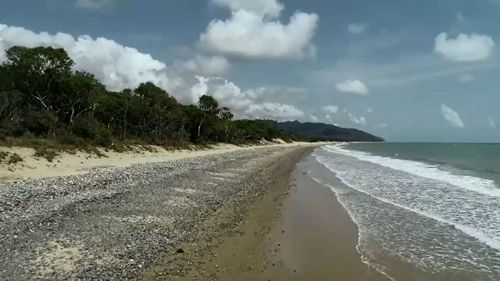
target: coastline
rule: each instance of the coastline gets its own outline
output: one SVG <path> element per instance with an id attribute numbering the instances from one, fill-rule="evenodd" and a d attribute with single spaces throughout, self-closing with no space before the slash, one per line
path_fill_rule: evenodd
<path id="1" fill-rule="evenodd" d="M 357 226 L 338 199 L 335 193 L 326 186 L 320 184 L 308 175 L 307 162 L 300 162 L 293 176 L 292 194 L 286 200 L 282 210 L 282 217 L 276 222 L 270 236 L 268 244 L 273 251 L 269 251 L 272 260 L 278 266 L 271 268 L 271 280 L 293 280 L 297 281 L 308 280 L 334 280 L 355 281 L 359 280 L 374 281 L 390 281 L 387 277 L 362 262 L 360 254 L 357 250 L 359 235 Z"/>
<path id="2" fill-rule="evenodd" d="M 184 276 L 194 268 L 199 268 L 195 262 L 206 263 L 209 255 L 229 237 L 236 237 L 248 211 L 256 210 L 257 203 L 267 201 L 271 209 L 276 209 L 283 194 L 281 187 L 287 188 L 288 177 L 298 160 L 314 148 L 316 143 L 289 147 L 272 146 L 252 148 L 164 162 L 137 164 L 120 168 L 105 168 L 93 169 L 82 175 L 20 181 L 1 185 L 0 192 L 0 245 L 3 254 L 0 258 L 0 279 L 13 280 L 40 279 L 60 280 L 103 279 L 126 280 L 134 279 L 169 280 Z"/>
<path id="3" fill-rule="evenodd" d="M 276 174 L 277 182 L 251 209 L 237 231 L 237 235 L 227 238 L 209 255 L 201 258 L 202 262 L 198 262 L 188 274 L 175 280 L 179 281 L 212 279 L 225 281 L 264 280 L 319 280 L 352 280 L 385 281 L 390 280 L 379 272 L 363 263 L 356 248 L 358 241 L 358 229 L 347 212 L 330 189 L 321 185 L 307 175 L 307 154 L 303 159 L 299 159 L 292 169 L 285 173 Z"/>
<path id="4" fill-rule="evenodd" d="M 0 189 L 0 208 L 7 211 L 0 217 L 0 233 L 5 238 L 0 245 L 6 254 L 0 260 L 0 279 L 18 280 L 36 278 L 57 280 L 94 278 L 98 276 L 112 279 L 163 280 L 185 281 L 190 280 L 279 280 L 355 280 L 382 281 L 387 279 L 363 263 L 356 249 L 358 236 L 357 228 L 332 191 L 316 182 L 307 173 L 307 159 L 318 144 L 293 144 L 264 146 L 221 152 L 212 152 L 208 155 L 161 162 L 136 164 L 130 166 L 92 169 L 87 174 L 18 182 L 3 185 L 11 188 Z"/>
<path id="5" fill-rule="evenodd" d="M 10 155 L 15 154 L 19 155 L 23 161 L 9 166 L 0 160 L 0 184 L 23 180 L 80 175 L 87 173 L 93 169 L 100 168 L 122 168 L 136 164 L 158 163 L 168 161 L 173 161 L 191 158 L 252 149 L 256 148 L 277 147 L 283 148 L 300 146 L 317 145 L 322 143 L 315 144 L 311 143 L 299 142 L 285 143 L 279 139 L 274 143 L 267 142 L 260 145 L 246 145 L 240 146 L 228 144 L 216 144 L 205 148 L 181 149 L 169 150 L 159 146 L 149 146 L 145 147 L 139 146 L 131 147 L 131 149 L 123 152 L 107 151 L 101 148 L 95 148 L 99 154 L 80 151 L 75 151 L 74 153 L 64 152 L 60 152 L 51 162 L 44 158 L 35 156 L 35 149 L 27 147 L 6 147 L 0 146 L 0 152 L 5 152 Z"/>

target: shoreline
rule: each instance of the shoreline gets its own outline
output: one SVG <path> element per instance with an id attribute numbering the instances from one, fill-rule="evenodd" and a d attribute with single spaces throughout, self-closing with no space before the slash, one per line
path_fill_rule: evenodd
<path id="1" fill-rule="evenodd" d="M 329 188 L 317 182 L 307 174 L 308 167 L 306 162 L 300 162 L 293 178 L 292 192 L 282 209 L 282 216 L 275 225 L 271 237 L 271 246 L 281 245 L 281 249 L 273 254 L 273 258 L 280 266 L 270 272 L 275 275 L 270 280 L 294 280 L 298 281 L 307 280 L 331 280 L 335 278 L 339 280 L 352 281 L 364 280 L 369 281 L 386 281 L 390 280 L 375 269 L 364 263 L 360 254 L 357 249 L 359 237 L 359 229 L 337 197 Z"/>
<path id="2" fill-rule="evenodd" d="M 241 216 L 234 225 L 229 235 L 218 237 L 210 237 L 216 241 L 211 247 L 199 250 L 204 243 L 203 239 L 199 239 L 183 246 L 182 258 L 189 263 L 189 269 L 178 276 L 169 276 L 172 281 L 205 280 L 235 281 L 240 280 L 260 280 L 260 273 L 267 264 L 268 259 L 263 255 L 265 250 L 265 237 L 271 229 L 272 225 L 280 216 L 279 208 L 289 193 L 289 178 L 298 162 L 312 151 L 315 146 L 301 148 L 283 155 L 277 161 L 266 167 L 262 167 L 261 175 L 265 174 L 269 179 L 265 185 L 259 187 L 261 191 L 259 195 L 250 200 L 240 201 L 234 204 L 230 202 L 213 217 L 205 223 L 204 227 L 209 228 L 214 225 L 214 220 L 220 220 L 234 211 L 235 204 L 242 212 Z M 151 281 L 161 279 L 162 273 L 168 264 L 173 263 L 172 259 L 168 258 L 159 262 L 142 276 L 139 280 Z"/>
<path id="3" fill-rule="evenodd" d="M 359 237 L 358 228 L 330 188 L 321 185 L 308 176 L 306 164 L 309 153 L 294 165 L 286 177 L 286 181 L 281 180 L 278 186 L 274 185 L 260 201 L 255 203 L 237 230 L 237 235 L 227 238 L 208 256 L 203 257 L 201 262 L 186 275 L 174 281 L 205 280 L 209 277 L 213 280 L 229 281 L 260 280 L 275 280 L 280 281 L 331 280 L 336 277 L 347 281 L 351 280 L 384 281 L 390 280 L 379 272 L 365 264 L 356 248 Z M 210 273 L 204 275 L 199 272 Z"/>
<path id="4" fill-rule="evenodd" d="M 227 237 L 234 237 L 240 234 L 238 227 L 242 225 L 247 213 L 253 211 L 256 204 L 267 200 L 271 208 L 275 208 L 278 200 L 283 194 L 278 186 L 287 186 L 288 176 L 298 160 L 317 145 L 311 144 L 291 147 L 268 146 L 171 161 L 131 165 L 124 168 L 94 169 L 83 175 L 21 181 L 5 185 L 0 190 L 0 248 L 3 254 L 0 258 L 0 279 L 11 280 L 41 279 L 48 280 L 84 280 L 103 279 L 128 280 L 132 279 L 171 280 L 186 275 L 198 259 L 202 264 Z M 269 190 L 274 190 L 275 198 L 267 196 Z M 254 225 L 263 225 L 257 220 Z"/>

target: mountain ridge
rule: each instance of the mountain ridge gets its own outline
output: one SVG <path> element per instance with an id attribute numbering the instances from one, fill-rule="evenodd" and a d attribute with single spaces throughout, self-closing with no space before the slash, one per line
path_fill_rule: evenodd
<path id="1" fill-rule="evenodd" d="M 345 128 L 329 124 L 308 122 L 290 121 L 285 122 L 274 122 L 275 126 L 289 133 L 306 137 L 314 141 L 332 141 L 353 142 L 357 141 L 364 142 L 382 142 L 386 141 L 382 137 L 376 136 L 361 130 L 352 128 Z"/>

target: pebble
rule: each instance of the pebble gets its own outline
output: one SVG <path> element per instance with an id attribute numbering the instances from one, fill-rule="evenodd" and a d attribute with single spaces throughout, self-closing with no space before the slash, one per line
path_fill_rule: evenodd
<path id="1" fill-rule="evenodd" d="M 244 203 L 263 195 L 262 189 L 272 181 L 272 174 L 268 174 L 263 161 L 281 149 L 268 147 L 166 162 L 133 165 L 125 168 L 102 167 L 90 169 L 83 175 L 32 180 L 24 180 L 0 185 L 0 249 L 4 250 L 0 256 L 0 280 L 27 280 L 31 279 L 58 280 L 135 280 L 143 270 L 157 263 L 159 258 L 170 252 L 173 257 L 181 257 L 181 261 L 167 265 L 168 272 L 161 272 L 166 276 L 185 271 L 188 264 L 182 260 L 185 244 L 199 243 L 193 251 L 200 255 L 223 237 L 230 235 L 241 221 L 245 212 Z M 227 203 L 235 203 L 230 216 L 211 229 L 200 229 L 207 218 Z M 225 173 L 229 174 L 224 182 L 219 180 Z M 185 193 L 178 190 L 189 190 L 194 192 Z M 212 174 L 217 174 L 219 179 L 214 179 Z"/>

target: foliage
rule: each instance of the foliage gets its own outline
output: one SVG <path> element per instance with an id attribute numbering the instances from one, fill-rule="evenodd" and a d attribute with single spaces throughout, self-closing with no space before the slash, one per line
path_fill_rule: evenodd
<path id="1" fill-rule="evenodd" d="M 124 147 L 120 144 L 150 144 L 174 146 L 184 145 L 189 142 L 201 144 L 213 142 L 242 143 L 279 138 L 290 140 L 290 136 L 274 126 L 272 122 L 267 121 L 233 120 L 234 116 L 228 107 L 219 107 L 219 102 L 210 96 L 202 96 L 197 105 L 183 105 L 162 89 L 150 82 L 145 82 L 135 89 L 128 89 L 118 92 L 107 91 L 103 85 L 91 74 L 72 70 L 74 63 L 63 49 L 44 47 L 32 48 L 14 47 L 6 51 L 7 59 L 0 67 L 0 139 L 29 135 L 58 142 L 62 145 L 87 146 Z M 37 151 L 37 155 L 52 160 L 55 156 L 51 149 Z"/>
<path id="2" fill-rule="evenodd" d="M 13 153 L 13 155 L 12 153 L 8 159 L 7 164 L 9 165 L 13 165 L 23 161 L 23 158 L 17 154 L 15 153 Z"/>
<path id="3" fill-rule="evenodd" d="M 35 148 L 35 152 L 34 156 L 37 157 L 41 157 L 46 159 L 50 162 L 51 162 L 58 156 L 58 152 L 55 149 L 49 148 L 45 146 L 40 146 Z"/>

